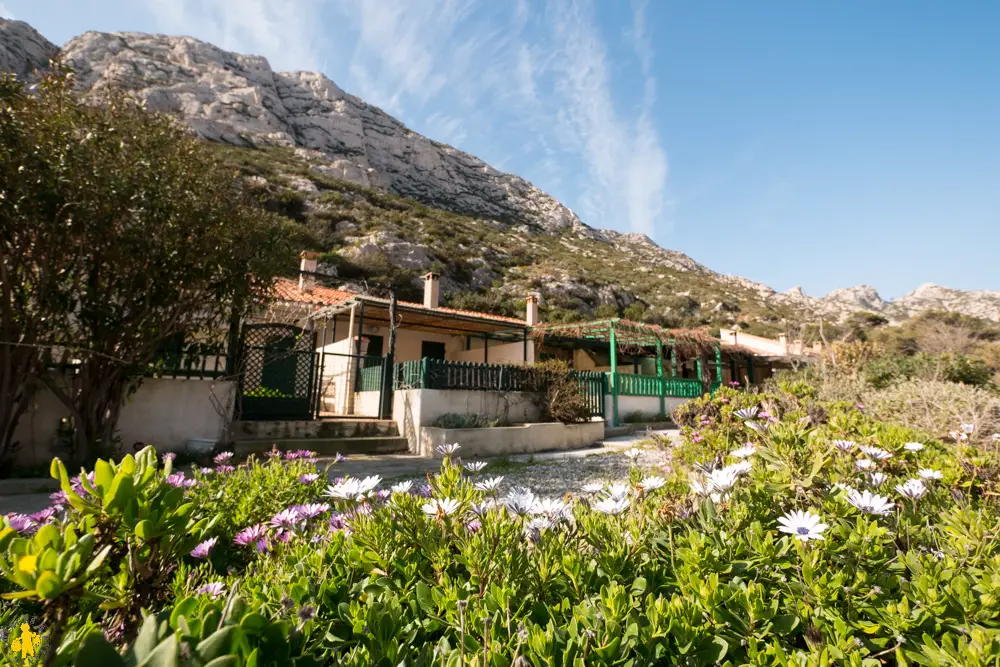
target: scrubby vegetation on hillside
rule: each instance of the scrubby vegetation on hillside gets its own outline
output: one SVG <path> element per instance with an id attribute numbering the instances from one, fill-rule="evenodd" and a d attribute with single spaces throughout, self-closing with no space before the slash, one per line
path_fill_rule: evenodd
<path id="1" fill-rule="evenodd" d="M 408 299 L 419 297 L 418 276 L 429 270 L 440 272 L 450 289 L 445 292 L 450 305 L 515 315 L 523 311 L 523 295 L 533 290 L 543 291 L 543 314 L 547 321 L 567 321 L 617 315 L 679 327 L 740 322 L 753 323 L 754 331 L 773 334 L 802 319 L 801 313 L 764 303 L 756 293 L 708 274 L 673 268 L 650 252 L 648 258 L 571 230 L 553 234 L 512 224 L 460 215 L 325 176 L 288 148 L 252 149 L 213 145 L 219 157 L 255 179 L 255 186 L 266 207 L 300 223 L 296 241 L 300 246 L 325 253 L 323 260 L 337 269 L 339 280 L 396 285 Z M 376 234 L 382 248 L 371 247 L 358 251 L 364 240 Z M 400 245 L 404 262 L 391 256 L 393 245 Z M 422 247 L 411 255 L 408 244 Z"/>

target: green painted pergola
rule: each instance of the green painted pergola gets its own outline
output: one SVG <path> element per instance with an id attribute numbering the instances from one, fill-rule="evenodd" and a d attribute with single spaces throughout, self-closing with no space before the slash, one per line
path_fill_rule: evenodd
<path id="1" fill-rule="evenodd" d="M 663 350 L 666 346 L 670 353 L 670 377 L 677 377 L 678 365 L 678 350 L 696 351 L 696 372 L 700 382 L 703 377 L 703 357 L 708 353 L 715 353 L 715 383 L 722 383 L 721 341 L 708 335 L 706 331 L 694 329 L 669 329 L 652 324 L 637 322 L 621 318 L 594 321 L 533 326 L 530 336 L 537 339 L 563 339 L 569 341 L 585 341 L 608 344 L 611 372 L 609 380 L 614 424 L 618 423 L 618 393 L 618 351 L 640 353 L 655 349 L 657 378 L 664 378 Z M 660 395 L 660 412 L 665 412 L 665 397 Z"/>

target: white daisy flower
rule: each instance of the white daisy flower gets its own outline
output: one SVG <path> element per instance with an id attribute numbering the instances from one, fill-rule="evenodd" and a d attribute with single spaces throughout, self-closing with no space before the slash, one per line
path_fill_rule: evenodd
<path id="1" fill-rule="evenodd" d="M 888 476 L 882 472 L 873 472 L 868 474 L 868 481 L 870 485 L 874 488 L 879 488 L 888 480 Z"/>
<path id="2" fill-rule="evenodd" d="M 757 450 L 756 446 L 751 443 L 747 443 L 746 445 L 730 452 L 730 455 L 736 458 L 744 459 L 754 455 Z"/>
<path id="3" fill-rule="evenodd" d="M 927 488 L 921 479 L 911 479 L 902 484 L 896 486 L 896 490 L 903 496 L 912 500 L 917 500 L 927 493 Z"/>
<path id="4" fill-rule="evenodd" d="M 734 416 L 742 420 L 751 420 L 756 418 L 758 412 L 758 408 L 754 407 L 755 408 L 746 408 L 735 410 L 733 413 Z"/>
<path id="5" fill-rule="evenodd" d="M 843 451 L 850 451 L 856 447 L 857 443 L 853 441 L 849 440 L 834 440 L 833 442 L 834 446 Z"/>
<path id="6" fill-rule="evenodd" d="M 606 490 L 607 495 L 612 499 L 619 500 L 628 496 L 631 489 L 625 484 L 620 482 L 616 482 L 607 485 Z"/>
<path id="7" fill-rule="evenodd" d="M 389 490 L 393 493 L 408 493 L 411 489 L 414 483 L 410 480 L 405 480 L 407 481 L 400 482 L 391 486 Z"/>
<path id="8" fill-rule="evenodd" d="M 569 516 L 569 505 L 562 500 L 551 498 L 536 499 L 531 509 L 530 513 L 536 515 L 543 515 L 553 520 L 560 520 Z"/>
<path id="9" fill-rule="evenodd" d="M 752 464 L 747 461 L 741 461 L 725 467 L 722 471 L 732 472 L 738 475 L 746 473 L 752 470 Z"/>
<path id="10" fill-rule="evenodd" d="M 939 471 L 932 469 L 925 468 L 918 471 L 918 476 L 924 479 L 943 479 L 943 474 Z"/>
<path id="11" fill-rule="evenodd" d="M 477 490 L 490 493 L 495 492 L 499 487 L 505 476 L 495 476 L 491 477 L 485 478 L 475 484 L 474 487 Z"/>
<path id="12" fill-rule="evenodd" d="M 642 453 L 638 448 L 633 447 L 623 452 L 624 455 L 631 460 L 634 461 L 638 459 Z"/>
<path id="13" fill-rule="evenodd" d="M 859 470 L 868 470 L 874 467 L 874 463 L 868 459 L 860 459 L 855 461 L 855 468 Z"/>
<path id="14" fill-rule="evenodd" d="M 703 482 L 697 479 L 693 478 L 689 481 L 689 486 L 692 492 L 700 496 L 708 496 L 712 491 L 711 482 L 707 480 Z"/>
<path id="15" fill-rule="evenodd" d="M 961 426 L 961 431 L 967 434 L 972 434 L 975 430 L 975 425 L 970 423 L 963 423 Z"/>
<path id="16" fill-rule="evenodd" d="M 433 516 L 441 517 L 451 515 L 458 511 L 460 504 L 458 500 L 450 498 L 436 499 L 432 498 L 429 502 L 424 504 L 421 508 L 424 513 Z"/>
<path id="17" fill-rule="evenodd" d="M 852 490 L 848 492 L 847 499 L 849 503 L 861 511 L 870 514 L 879 515 L 883 515 L 889 512 L 894 508 L 894 504 L 887 498 L 867 491 L 860 491 Z"/>
<path id="18" fill-rule="evenodd" d="M 593 482 L 582 485 L 581 489 L 584 493 L 593 494 L 601 491 L 604 487 L 603 483 L 597 482 Z"/>
<path id="19" fill-rule="evenodd" d="M 629 506 L 629 498 L 623 498 L 617 499 L 613 498 L 605 498 L 593 504 L 594 509 L 605 514 L 618 515 L 625 511 Z"/>
<path id="20" fill-rule="evenodd" d="M 457 443 L 450 444 L 443 444 L 436 447 L 437 453 L 441 454 L 446 457 L 449 457 L 460 449 L 461 445 Z"/>
<path id="21" fill-rule="evenodd" d="M 325 496 L 347 500 L 354 500 L 360 497 L 359 484 L 359 480 L 352 478 L 348 478 L 338 483 L 328 486 L 324 494 Z"/>
<path id="22" fill-rule="evenodd" d="M 1000 442 L 1000 433 L 994 433 L 991 435 L 991 439 L 995 442 Z"/>
<path id="23" fill-rule="evenodd" d="M 647 492 L 653 491 L 662 487 L 666 484 L 666 480 L 664 478 L 657 476 L 646 476 L 639 483 L 643 490 Z"/>
<path id="24" fill-rule="evenodd" d="M 767 434 L 769 430 L 770 426 L 768 422 L 754 422 L 748 421 L 744 422 L 747 427 L 763 435 Z"/>
<path id="25" fill-rule="evenodd" d="M 487 463 L 483 461 L 476 461 L 474 462 L 468 462 L 464 464 L 465 469 L 473 473 L 478 473 L 487 467 Z"/>
<path id="26" fill-rule="evenodd" d="M 824 540 L 822 534 L 829 526 L 822 522 L 820 516 L 812 512 L 793 511 L 778 519 L 779 526 L 778 531 L 792 535 L 797 539 L 802 541 L 817 540 Z"/>
<path id="27" fill-rule="evenodd" d="M 905 450 L 912 452 L 916 452 L 921 451 L 924 447 L 923 443 L 915 442 L 908 442 L 903 445 Z"/>
<path id="28" fill-rule="evenodd" d="M 854 492 L 856 493 L 856 489 L 852 486 L 848 484 L 837 482 L 832 485 L 834 489 L 839 492 L 843 492 L 847 494 Z"/>
<path id="29" fill-rule="evenodd" d="M 380 484 L 382 480 L 381 476 L 375 475 L 367 476 L 358 483 L 359 495 L 363 495 L 367 494 L 376 488 Z"/>
<path id="30" fill-rule="evenodd" d="M 859 448 L 869 459 L 878 460 L 885 460 L 892 457 L 891 453 L 879 447 L 863 445 Z"/>
<path id="31" fill-rule="evenodd" d="M 503 501 L 509 511 L 521 517 L 530 513 L 535 503 L 535 495 L 530 489 L 523 487 L 517 487 L 510 490 Z"/>
<path id="32" fill-rule="evenodd" d="M 709 487 L 712 491 L 725 492 L 733 488 L 739 476 L 739 472 L 729 467 L 722 469 L 713 471 L 707 478 Z"/>

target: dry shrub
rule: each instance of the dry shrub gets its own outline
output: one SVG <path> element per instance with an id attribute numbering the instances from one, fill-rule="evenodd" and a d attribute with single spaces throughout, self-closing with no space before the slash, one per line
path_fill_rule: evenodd
<path id="1" fill-rule="evenodd" d="M 862 399 L 868 410 L 874 417 L 926 432 L 936 437 L 944 437 L 962 424 L 973 424 L 978 439 L 988 439 L 992 433 L 1000 432 L 1000 399 L 990 392 L 971 386 L 941 381 L 925 380 L 908 380 L 881 390 L 872 390 L 866 393 Z"/>
<path id="2" fill-rule="evenodd" d="M 550 421 L 566 423 L 577 423 L 587 421 L 592 417 L 589 405 L 572 370 L 566 362 L 559 360 L 550 360 L 529 367 L 531 372 L 531 390 L 537 394 L 539 407 L 544 421 Z"/>

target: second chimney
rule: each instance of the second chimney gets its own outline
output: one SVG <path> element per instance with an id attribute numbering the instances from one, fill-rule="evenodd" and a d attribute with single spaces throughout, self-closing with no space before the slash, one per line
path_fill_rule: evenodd
<path id="1" fill-rule="evenodd" d="M 423 305 L 427 308 L 436 308 L 439 306 L 440 294 L 440 287 L 439 276 L 433 272 L 429 272 L 423 276 L 424 280 L 424 296 Z"/>
<path id="2" fill-rule="evenodd" d="M 318 254 L 314 252 L 302 251 L 301 256 L 299 282 L 299 290 L 306 293 L 313 293 L 316 282 L 315 275 L 317 268 L 317 264 Z"/>
<path id="3" fill-rule="evenodd" d="M 539 307 L 540 295 L 537 293 L 530 293 L 526 299 L 526 321 L 527 325 L 532 326 L 539 324 Z"/>

